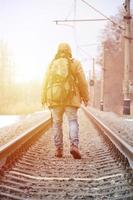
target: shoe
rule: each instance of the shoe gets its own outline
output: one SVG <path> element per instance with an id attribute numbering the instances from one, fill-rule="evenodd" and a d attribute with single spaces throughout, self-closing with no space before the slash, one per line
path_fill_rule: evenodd
<path id="1" fill-rule="evenodd" d="M 55 153 L 55 157 L 61 158 L 62 156 L 63 158 L 63 149 L 61 148 L 57 148 Z"/>
<path id="2" fill-rule="evenodd" d="M 71 145 L 70 149 L 70 153 L 71 153 L 74 159 L 81 159 L 81 155 L 77 146 L 73 145 Z"/>

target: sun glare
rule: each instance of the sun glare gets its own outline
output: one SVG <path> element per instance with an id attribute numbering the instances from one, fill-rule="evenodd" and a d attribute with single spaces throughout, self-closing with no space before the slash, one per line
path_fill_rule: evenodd
<path id="1" fill-rule="evenodd" d="M 24 82 L 28 82 L 35 79 L 35 77 L 34 73 L 29 71 L 30 70 L 26 71 L 28 70 L 22 71 L 24 70 L 19 70 L 18 74 L 17 72 L 16 74 L 16 78 L 15 76 L 16 82 L 20 82 L 20 83 Z"/>
<path id="2" fill-rule="evenodd" d="M 44 65 L 41 64 L 43 63 L 39 63 L 40 59 L 36 56 L 38 55 L 35 56 L 33 50 L 31 53 L 32 55 L 27 56 L 23 50 L 22 54 L 23 56 L 18 55 L 20 54 L 15 55 L 15 74 L 14 72 L 15 81 L 18 83 L 23 83 L 32 81 L 36 80 L 40 80 L 42 78 L 44 71 L 44 69 L 42 69 Z"/>
<path id="3" fill-rule="evenodd" d="M 36 69 L 34 66 L 28 66 L 26 67 L 22 67 L 24 68 L 20 67 L 16 68 L 15 79 L 17 83 L 23 83 L 33 81 L 37 81 L 35 80 L 40 81 L 41 81 L 41 80 L 43 76 L 42 70 L 40 66 L 40 69 L 37 65 Z"/>

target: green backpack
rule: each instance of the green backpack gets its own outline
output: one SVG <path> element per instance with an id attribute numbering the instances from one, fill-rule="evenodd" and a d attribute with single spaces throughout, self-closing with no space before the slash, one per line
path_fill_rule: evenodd
<path id="1" fill-rule="evenodd" d="M 71 66 L 70 62 L 72 62 L 67 60 L 69 59 L 63 58 L 59 58 L 54 60 L 53 61 L 51 65 L 50 65 L 48 81 L 47 86 L 47 90 L 46 95 L 47 103 L 53 104 L 64 105 L 72 96 L 74 92 L 74 78 L 71 72 Z"/>

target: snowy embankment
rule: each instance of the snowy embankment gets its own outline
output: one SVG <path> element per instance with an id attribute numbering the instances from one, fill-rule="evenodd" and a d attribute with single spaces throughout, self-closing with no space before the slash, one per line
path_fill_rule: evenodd
<path id="1" fill-rule="evenodd" d="M 39 123 L 43 121 L 49 117 L 50 117 L 50 111 L 48 110 L 46 110 L 42 112 L 38 112 L 31 114 L 29 114 L 24 117 L 20 118 L 20 120 L 15 123 L 14 123 L 11 125 L 5 126 L 1 128 L 0 129 L 0 146 L 4 145 L 5 144 L 15 138 L 19 135 L 22 134 L 22 133 L 30 128 L 31 128 Z"/>
<path id="2" fill-rule="evenodd" d="M 115 133 L 119 136 L 129 144 L 132 146 L 133 146 L 133 115 L 132 117 L 130 116 L 125 116 L 121 117 L 116 114 L 112 112 L 106 112 L 100 111 L 91 107 L 89 107 L 88 110 L 92 113 L 100 120 L 112 130 L 116 132 Z"/>

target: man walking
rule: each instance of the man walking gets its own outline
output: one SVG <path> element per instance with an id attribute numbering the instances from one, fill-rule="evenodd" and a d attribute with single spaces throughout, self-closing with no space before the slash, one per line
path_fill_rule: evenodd
<path id="1" fill-rule="evenodd" d="M 52 131 L 54 136 L 55 152 L 56 157 L 63 157 L 63 133 L 62 129 L 63 115 L 65 113 L 68 119 L 69 127 L 70 151 L 70 152 L 74 159 L 81 159 L 81 155 L 78 147 L 79 141 L 79 128 L 77 112 L 80 107 L 82 101 L 86 107 L 88 104 L 89 98 L 88 87 L 82 67 L 80 62 L 72 58 L 72 54 L 70 46 L 66 43 L 61 43 L 58 47 L 57 52 L 54 58 L 49 66 L 45 76 L 42 93 L 42 105 L 46 105 L 52 110 L 53 124 Z"/>

